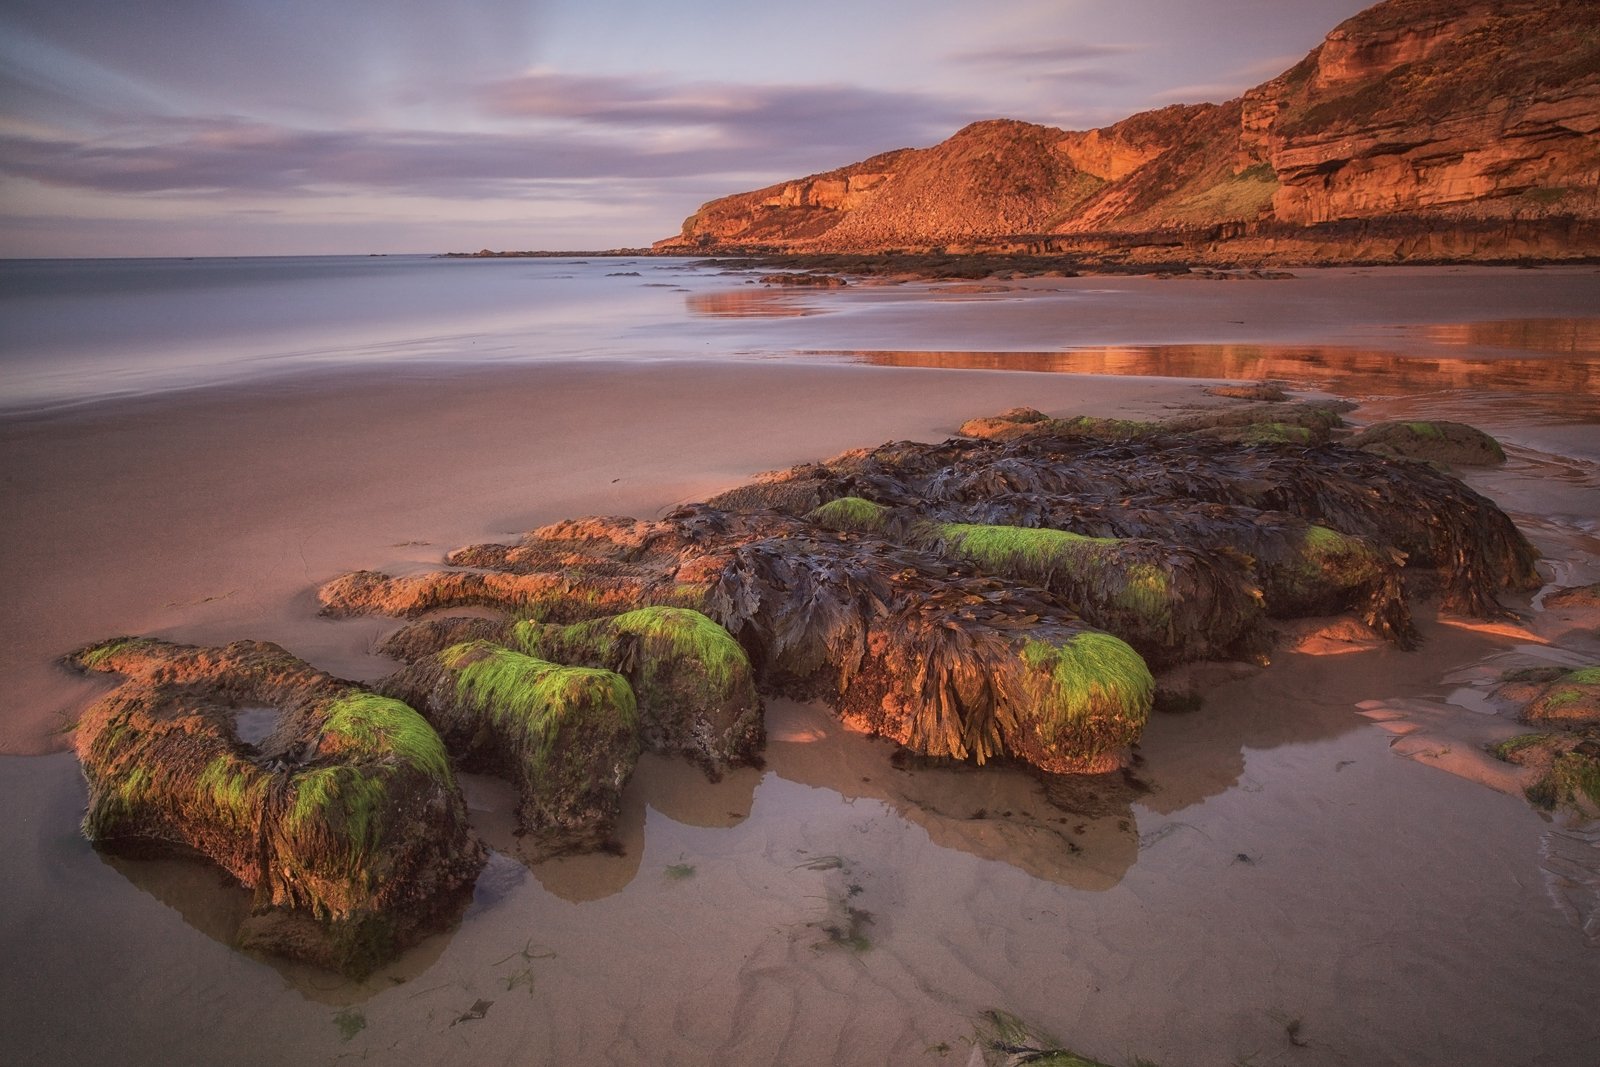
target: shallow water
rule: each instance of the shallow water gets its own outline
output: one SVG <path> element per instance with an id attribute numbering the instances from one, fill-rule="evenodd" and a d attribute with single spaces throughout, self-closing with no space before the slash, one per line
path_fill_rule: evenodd
<path id="1" fill-rule="evenodd" d="M 1167 360 L 1185 361 L 1180 345 L 1208 345 L 1191 363 L 1261 363 L 1245 345 L 1291 341 L 1363 350 L 1369 371 L 1396 353 L 1466 357 L 1540 354 L 1566 358 L 1577 376 L 1565 385 L 1593 392 L 1600 276 L 1597 268 L 1313 270 L 1286 281 L 1184 282 L 1141 277 L 1091 277 L 974 284 L 869 281 L 827 291 L 761 286 L 758 271 L 733 271 L 687 259 L 449 259 L 419 256 L 0 261 L 0 414 L 233 382 L 259 381 L 321 369 L 587 360 L 783 358 L 807 351 L 854 352 L 894 365 L 1085 369 L 1099 359 L 1109 374 L 1150 356 L 1119 354 L 1138 346 L 1167 345 Z M 1485 307 L 1506 309 L 1501 320 L 1485 323 Z"/>
<path id="2" fill-rule="evenodd" d="M 896 765 L 889 745 L 851 734 L 813 706 L 772 701 L 768 765 L 710 784 L 683 762 L 647 757 L 627 790 L 622 853 L 523 865 L 509 832 L 510 790 L 491 779 L 467 780 L 469 807 L 496 854 L 459 929 L 425 943 L 364 984 L 235 952 L 226 943 L 249 901 L 200 864 L 104 859 L 76 831 L 84 790 L 71 756 L 0 757 L 0 893 L 0 1062 L 966 1063 L 977 1013 L 1005 1009 L 1106 1063 L 1213 1064 L 1589 1064 L 1600 1033 L 1589 990 L 1600 988 L 1600 844 L 1591 828 L 1553 822 L 1454 763 L 1484 731 L 1518 732 L 1482 696 L 1502 662 L 1600 658 L 1595 637 L 1533 609 L 1501 628 L 1429 623 L 1420 655 L 1325 636 L 1279 653 L 1273 667 L 1205 673 L 1206 706 L 1150 724 L 1131 783 L 1049 800 L 1037 778 L 1021 771 Z M 231 289 L 265 301 L 273 281 L 248 275 L 171 285 L 159 273 L 85 283 L 71 301 L 123 293 L 122 328 L 155 330 L 146 347 L 96 348 L 110 321 L 84 326 L 80 355 L 5 397 L 33 408 L 229 379 L 264 360 L 282 378 L 295 367 L 381 358 L 373 339 L 392 326 L 390 352 L 477 360 L 466 340 L 505 345 L 508 359 L 685 352 L 804 361 L 807 353 L 963 348 L 970 365 L 1174 377 L 1274 377 L 1367 400 L 1354 417 L 1453 417 L 1489 428 L 1508 445 L 1508 465 L 1466 475 L 1529 531 L 1556 586 L 1600 580 L 1600 449 L 1593 419 L 1593 346 L 1582 308 L 1598 276 L 1578 271 L 1416 275 L 1412 290 L 1364 272 L 1332 272 L 1305 293 L 1305 322 L 1260 327 L 1268 339 L 1236 345 L 1234 317 L 1269 314 L 1292 284 L 1071 280 L 985 293 L 907 285 L 825 293 L 770 291 L 702 269 L 647 287 L 654 262 L 413 261 L 399 289 L 300 339 L 269 335 L 252 351 L 247 319 L 160 325 L 127 289 L 133 277 L 167 310 Z M 307 530 L 361 518 L 322 502 L 297 520 L 295 545 L 256 545 L 302 592 L 289 604 L 253 585 L 210 591 L 204 573 L 158 617 L 220 629 L 207 613 L 262 599 L 261 616 L 311 615 Z M 285 287 L 276 318 L 308 325 L 392 264 L 311 264 Z M 395 559 L 435 559 L 459 525 L 510 523 L 502 512 L 459 519 L 418 505 L 414 528 L 388 533 Z M 616 310 L 585 329 L 586 307 L 514 309 L 528 273 Z M 436 281 L 459 267 L 490 305 L 445 330 Z M 387 624 L 316 623 L 323 656 L 361 658 Z M 1086 337 L 1127 315 L 1117 348 L 1063 353 L 1037 341 L 1075 320 Z M 241 341 L 204 366 L 160 360 L 156 340 L 203 362 L 203 349 L 236 328 Z M 426 420 L 418 407 L 413 425 L 465 434 L 470 416 Z M 1035 403 L 1040 376 L 1020 374 L 1015 403 Z M 130 376 L 95 384 L 109 351 Z M 419 318 L 387 324 L 385 308 L 410 301 Z M 930 373 L 907 358 L 906 388 Z M 884 437 L 863 416 L 860 445 Z M 1139 316 L 1171 303 L 1160 324 Z M 285 432 L 328 433 L 312 421 Z"/>

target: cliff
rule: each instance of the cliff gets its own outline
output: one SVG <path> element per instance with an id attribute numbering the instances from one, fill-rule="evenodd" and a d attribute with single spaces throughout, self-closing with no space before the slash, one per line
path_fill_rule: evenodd
<path id="1" fill-rule="evenodd" d="M 1174 106 L 1139 114 L 1102 129 L 1071 132 L 1009 119 L 974 123 L 934 147 L 892 151 L 844 168 L 712 201 L 686 220 L 681 233 L 656 244 L 657 251 L 723 248 L 816 252 L 911 250 L 1077 252 L 1150 259 L 1232 259 L 1547 258 L 1600 255 L 1600 3 L 1585 0 L 1386 0 L 1339 25 L 1299 64 L 1229 103 Z"/>

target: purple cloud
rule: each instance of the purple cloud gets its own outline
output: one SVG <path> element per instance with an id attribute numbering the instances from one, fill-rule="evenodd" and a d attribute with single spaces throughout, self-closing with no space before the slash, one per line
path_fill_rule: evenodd
<path id="1" fill-rule="evenodd" d="M 762 87 L 706 83 L 658 84 L 642 78 L 533 75 L 492 84 L 479 97 L 485 110 L 499 117 L 538 120 L 528 132 L 455 132 L 431 130 L 318 130 L 235 118 L 130 120 L 114 141 L 72 136 L 0 136 L 0 173 L 51 184 L 119 193 L 278 193 L 347 186 L 446 196 L 521 195 L 532 182 L 766 174 L 774 178 L 828 169 L 910 142 L 932 143 L 978 116 L 938 97 L 840 86 Z M 653 147 L 657 137 L 628 135 L 638 131 L 683 133 L 666 148 Z"/>
<path id="2" fill-rule="evenodd" d="M 1126 55 L 1139 50 L 1130 45 L 1093 43 L 1066 40 L 1061 41 L 1001 46 L 957 52 L 946 57 L 955 62 L 984 66 L 1064 65 Z"/>

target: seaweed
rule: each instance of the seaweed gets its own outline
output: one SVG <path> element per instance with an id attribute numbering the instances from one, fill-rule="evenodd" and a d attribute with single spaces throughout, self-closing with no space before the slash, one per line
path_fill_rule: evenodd
<path id="1" fill-rule="evenodd" d="M 1250 574 L 1237 558 L 1148 540 L 1096 537 L 1061 530 L 998 525 L 946 523 L 921 527 L 921 536 L 939 550 L 975 561 L 987 571 L 1029 582 L 1050 591 L 1090 624 L 1117 634 L 1154 662 L 1161 664 L 1228 655 L 1251 640 L 1262 622 L 1262 597 Z"/>
<path id="2" fill-rule="evenodd" d="M 467 825 L 465 806 L 439 739 L 413 709 L 317 671 L 274 644 L 247 642 L 208 648 L 121 639 L 78 651 L 68 660 L 87 669 L 122 673 L 127 679 L 84 714 L 75 744 L 90 790 L 83 831 L 100 848 L 132 854 L 201 854 L 254 891 L 260 916 L 240 937 L 266 948 L 358 975 L 436 928 L 459 908 L 486 855 Z M 278 708 L 285 723 L 266 752 L 240 742 L 232 711 L 242 703 Z"/>
<path id="3" fill-rule="evenodd" d="M 640 747 L 636 699 L 625 677 L 608 670 L 560 665 L 478 639 L 450 646 L 397 672 L 381 684 L 384 691 L 416 705 L 439 733 L 448 750 L 469 768 L 506 777 L 519 788 L 518 833 L 529 836 L 535 852 L 548 854 L 596 847 L 607 840 L 620 806 L 620 795 L 637 759 Z"/>
<path id="4" fill-rule="evenodd" d="M 836 499 L 814 509 L 806 515 L 807 521 L 823 528 L 838 531 L 876 532 L 883 530 L 888 509 L 883 505 L 854 496 L 848 496 Z"/>
<path id="5" fill-rule="evenodd" d="M 753 668 L 743 647 L 721 626 L 700 612 L 682 608 L 654 606 L 565 626 L 523 621 L 511 628 L 510 641 L 529 654 L 563 662 L 606 668 L 625 676 L 637 698 L 642 740 L 653 750 L 681 752 L 699 760 L 715 774 L 726 765 L 756 761 L 764 736 Z"/>

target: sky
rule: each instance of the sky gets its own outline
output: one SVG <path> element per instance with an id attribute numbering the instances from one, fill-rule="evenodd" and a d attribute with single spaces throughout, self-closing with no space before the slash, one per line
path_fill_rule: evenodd
<path id="1" fill-rule="evenodd" d="M 672 234 L 702 202 L 854 162 L 887 149 L 933 145 L 973 120 L 1002 117 L 1086 130 L 1168 103 L 1222 102 L 1290 67 L 1366 0 L 815 0 L 799 5 L 730 0 L 0 0 L 0 257 L 338 254 L 635 247 Z"/>

